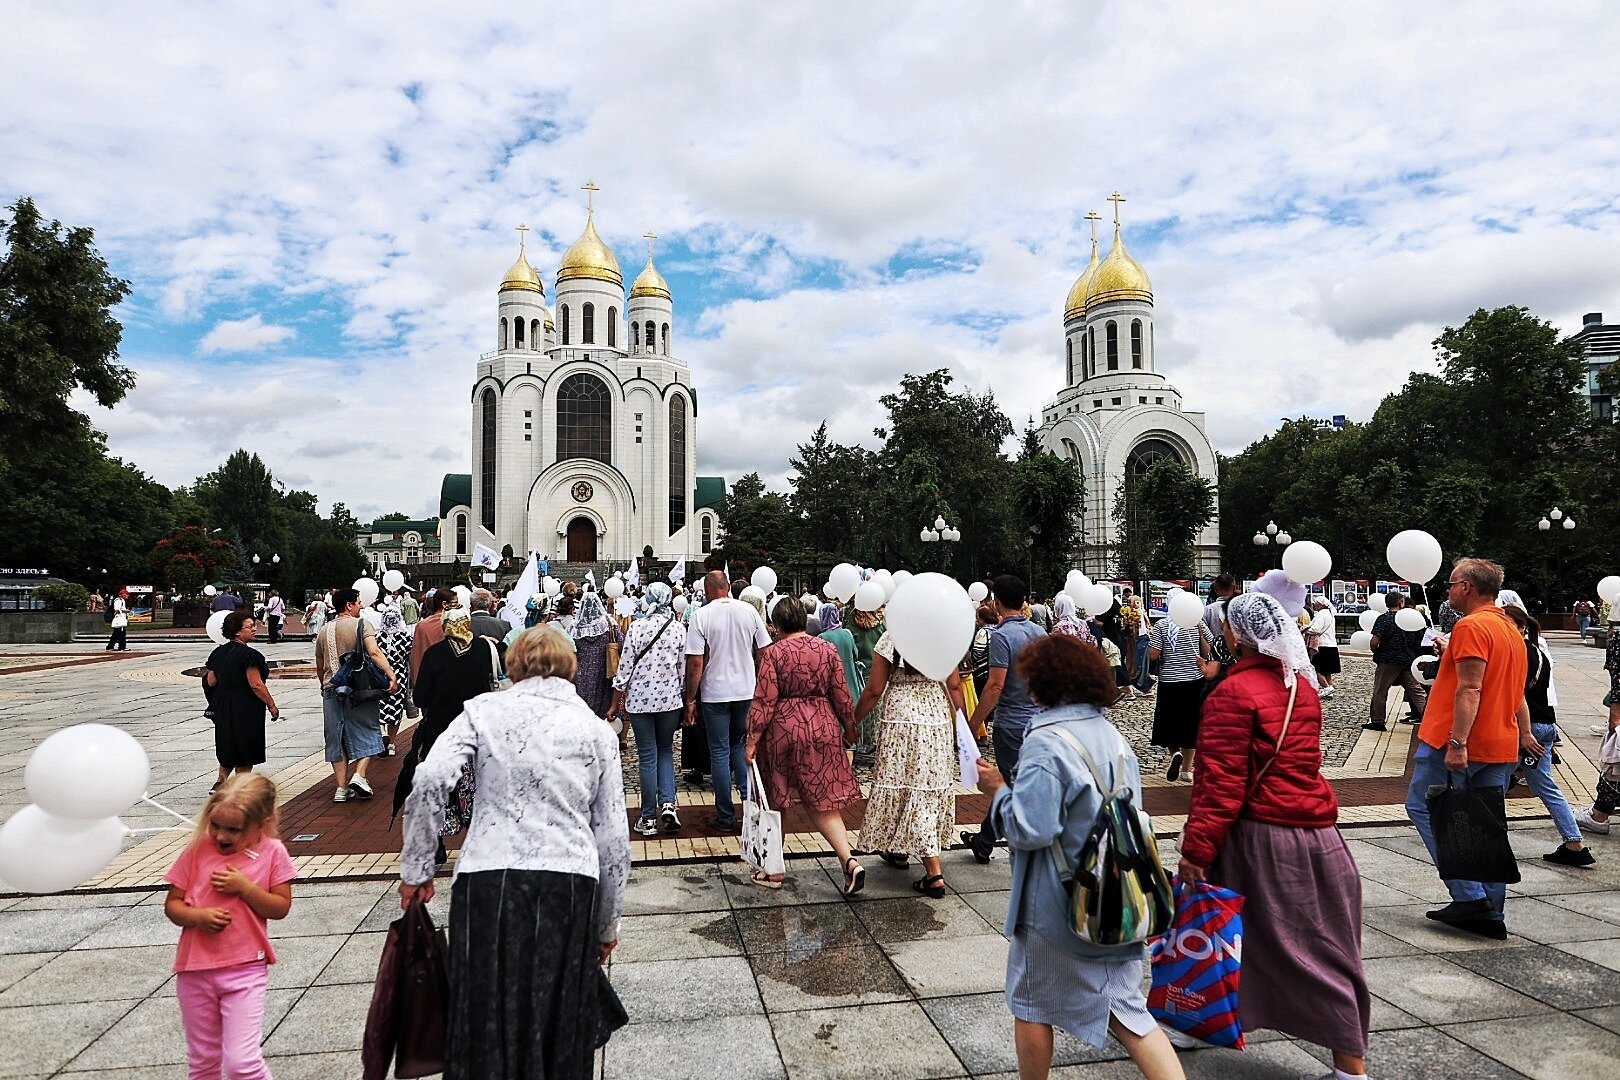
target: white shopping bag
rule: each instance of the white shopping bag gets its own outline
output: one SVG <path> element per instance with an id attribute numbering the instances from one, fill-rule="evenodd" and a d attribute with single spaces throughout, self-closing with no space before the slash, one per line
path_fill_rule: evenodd
<path id="1" fill-rule="evenodd" d="M 750 764 L 750 798 L 744 801 L 741 844 L 743 858 L 752 867 L 774 877 L 785 876 L 784 839 L 781 813 L 769 808 L 763 780 L 756 764 Z"/>
<path id="2" fill-rule="evenodd" d="M 980 751 L 968 725 L 967 719 L 961 710 L 957 710 L 955 715 L 956 737 L 962 785 L 970 791 L 977 791 L 979 774 L 976 762 L 980 755 Z"/>

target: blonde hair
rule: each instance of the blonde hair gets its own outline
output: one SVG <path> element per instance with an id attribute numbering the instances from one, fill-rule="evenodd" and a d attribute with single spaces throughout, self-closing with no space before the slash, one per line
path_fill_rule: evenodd
<path id="1" fill-rule="evenodd" d="M 1502 588 L 1505 576 L 1504 568 L 1499 564 L 1488 560 L 1476 558 L 1459 558 L 1454 564 L 1454 570 L 1461 577 L 1471 583 L 1475 592 L 1483 596 L 1494 597 L 1498 595 Z"/>
<path id="2" fill-rule="evenodd" d="M 241 811 L 247 826 L 259 828 L 264 836 L 278 836 L 277 788 L 272 780 L 256 771 L 231 775 L 213 791 L 198 816 L 196 830 L 196 837 L 206 837 L 212 812 L 222 806 L 233 806 Z"/>
<path id="3" fill-rule="evenodd" d="M 542 624 L 524 630 L 509 645 L 505 655 L 505 663 L 508 674 L 514 682 L 537 677 L 555 677 L 572 679 L 577 669 L 577 658 L 572 641 L 553 624 Z"/>

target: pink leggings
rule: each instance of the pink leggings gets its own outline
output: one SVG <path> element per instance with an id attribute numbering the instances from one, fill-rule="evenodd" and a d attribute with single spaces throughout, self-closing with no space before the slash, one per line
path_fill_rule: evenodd
<path id="1" fill-rule="evenodd" d="M 251 962 L 222 968 L 178 973 L 177 991 L 186 1038 L 190 1080 L 220 1080 L 222 1072 L 230 1080 L 273 1080 L 260 1050 L 267 983 L 267 965 L 262 962 Z"/>

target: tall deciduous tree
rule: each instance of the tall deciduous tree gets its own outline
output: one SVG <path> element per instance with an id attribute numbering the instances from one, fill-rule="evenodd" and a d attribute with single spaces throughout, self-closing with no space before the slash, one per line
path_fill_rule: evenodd
<path id="1" fill-rule="evenodd" d="M 1083 476 L 1074 461 L 1048 453 L 1040 443 L 1032 423 L 1024 432 L 1020 455 L 1011 468 L 1014 501 L 1024 533 L 1029 538 L 1030 558 L 1033 572 L 1030 585 L 1042 595 L 1054 594 L 1062 586 L 1069 567 L 1073 565 L 1076 544 L 1085 507 L 1085 488 Z"/>
<path id="2" fill-rule="evenodd" d="M 1195 538 L 1214 516 L 1216 501 L 1214 485 L 1178 461 L 1163 457 L 1138 476 L 1127 472 L 1126 481 L 1117 493 L 1113 510 L 1122 576 L 1130 578 L 1189 578 L 1196 571 Z"/>

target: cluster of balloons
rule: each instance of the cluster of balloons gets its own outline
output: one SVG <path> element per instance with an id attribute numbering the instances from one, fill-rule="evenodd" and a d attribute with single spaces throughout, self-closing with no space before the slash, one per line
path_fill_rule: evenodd
<path id="1" fill-rule="evenodd" d="M 31 754 L 24 771 L 25 788 L 33 801 L 0 826 L 0 886 L 35 894 L 60 892 L 78 886 L 105 869 L 119 853 L 126 831 L 118 816 L 143 798 L 149 778 L 149 759 L 140 744 L 120 728 L 91 722 L 59 730 L 44 740 Z"/>
<path id="2" fill-rule="evenodd" d="M 1077 609 L 1088 616 L 1102 616 L 1114 606 L 1116 599 L 1112 586 L 1105 583 L 1095 583 L 1086 575 L 1078 570 L 1071 570 L 1067 577 L 1063 591 L 1074 601 Z"/>
<path id="3" fill-rule="evenodd" d="M 822 593 L 840 603 L 852 602 L 858 611 L 874 611 L 891 602 L 903 584 L 915 579 L 909 571 L 891 572 L 885 568 L 864 572 L 856 564 L 844 562 L 834 567 L 822 589 Z M 754 581 L 758 585 L 760 571 L 756 571 Z M 769 571 L 773 585 L 775 581 L 774 571 Z"/>

